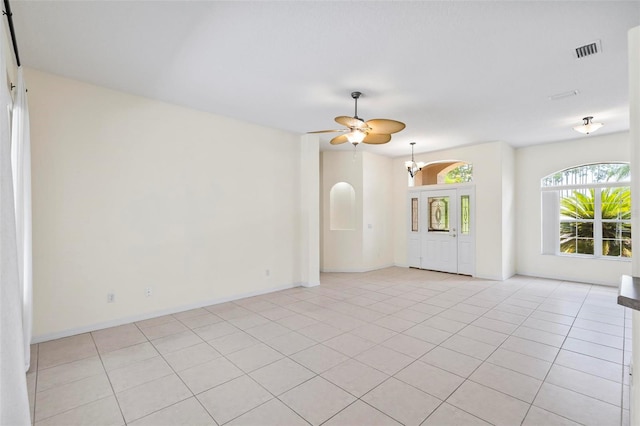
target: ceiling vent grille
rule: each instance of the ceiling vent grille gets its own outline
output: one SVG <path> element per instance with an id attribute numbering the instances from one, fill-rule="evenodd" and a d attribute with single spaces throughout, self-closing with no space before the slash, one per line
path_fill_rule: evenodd
<path id="1" fill-rule="evenodd" d="M 593 42 L 576 48 L 574 54 L 577 59 L 579 59 L 601 53 L 602 49 L 600 39 Z"/>

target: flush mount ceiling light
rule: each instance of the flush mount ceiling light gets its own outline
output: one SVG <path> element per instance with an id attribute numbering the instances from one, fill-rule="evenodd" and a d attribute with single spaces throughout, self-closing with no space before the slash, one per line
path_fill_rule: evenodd
<path id="1" fill-rule="evenodd" d="M 603 126 L 603 123 L 593 123 L 592 121 L 593 117 L 592 116 L 588 116 L 583 118 L 584 123 L 582 125 L 574 127 L 572 128 L 576 131 L 585 134 L 589 134 L 596 131 L 597 130 Z"/>
<path id="2" fill-rule="evenodd" d="M 412 151 L 411 161 L 409 161 L 405 162 L 405 165 L 412 179 L 413 178 L 414 178 L 417 173 L 426 165 L 422 162 L 416 163 L 414 159 L 414 146 L 417 142 L 412 142 L 410 143 L 411 147 L 411 153 Z"/>

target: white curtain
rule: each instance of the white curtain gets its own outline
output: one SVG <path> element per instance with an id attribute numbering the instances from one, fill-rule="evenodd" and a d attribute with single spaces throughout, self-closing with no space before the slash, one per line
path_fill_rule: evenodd
<path id="1" fill-rule="evenodd" d="M 11 136 L 12 142 L 12 163 L 16 217 L 18 271 L 21 288 L 20 292 L 23 296 L 23 326 L 25 350 L 25 372 L 30 368 L 30 347 L 32 328 L 32 243 L 31 234 L 32 230 L 31 221 L 31 168 L 29 116 L 23 70 L 20 66 L 18 72 L 18 78 L 15 90 L 12 114 Z"/>
<path id="2" fill-rule="evenodd" d="M 14 197 L 11 157 L 11 133 L 9 127 L 9 109 L 11 101 L 6 82 L 6 23 L 4 17 L 0 21 L 0 78 L 0 425 L 30 425 L 30 415 L 25 372 L 25 347 L 23 323 L 23 296 L 19 276 Z"/>

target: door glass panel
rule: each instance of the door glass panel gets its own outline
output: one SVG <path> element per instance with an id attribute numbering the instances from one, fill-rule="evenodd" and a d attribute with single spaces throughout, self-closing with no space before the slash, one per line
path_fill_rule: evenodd
<path id="1" fill-rule="evenodd" d="M 470 195 L 462 195 L 460 201 L 460 205 L 461 213 L 460 211 L 461 223 L 460 230 L 461 234 L 466 235 L 470 233 Z"/>
<path id="2" fill-rule="evenodd" d="M 411 201 L 411 229 L 414 233 L 418 231 L 418 198 L 412 198 Z"/>
<path id="3" fill-rule="evenodd" d="M 449 197 L 445 196 L 443 197 L 428 197 L 429 225 L 429 232 L 449 232 Z"/>

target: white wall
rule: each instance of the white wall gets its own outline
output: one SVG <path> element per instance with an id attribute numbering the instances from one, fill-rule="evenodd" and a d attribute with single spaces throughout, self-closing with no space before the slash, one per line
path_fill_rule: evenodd
<path id="1" fill-rule="evenodd" d="M 503 279 L 513 276 L 516 272 L 516 231 L 517 215 L 515 203 L 515 150 L 509 145 L 505 143 L 501 146 L 502 152 L 502 213 L 502 275 Z"/>
<path id="2" fill-rule="evenodd" d="M 503 204 L 508 204 L 511 195 L 503 192 L 511 190 L 508 186 L 503 189 L 503 172 L 510 173 L 513 154 L 512 149 L 502 141 L 481 144 L 415 155 L 416 162 L 464 161 L 473 164 L 473 180 L 475 184 L 476 243 L 476 277 L 491 279 L 505 279 L 513 274 L 513 267 L 508 265 L 509 257 L 514 255 L 505 252 L 513 243 L 514 235 L 509 235 L 509 231 L 512 227 L 511 218 L 506 218 L 503 224 L 503 214 L 508 213 L 508 207 L 503 208 Z M 403 162 L 411 158 L 396 158 L 393 165 L 394 245 L 394 261 L 396 265 L 407 266 L 407 222 L 408 218 L 407 185 L 407 172 Z"/>
<path id="3" fill-rule="evenodd" d="M 373 270 L 393 265 L 392 229 L 392 159 L 370 153 L 358 151 L 354 158 L 353 152 L 325 151 L 322 155 L 322 185 L 321 189 L 322 199 L 322 258 L 321 270 L 326 271 L 352 272 Z M 346 182 L 352 185 L 356 193 L 355 208 L 355 226 L 353 230 L 330 230 L 329 193 L 332 187 L 339 182 Z"/>
<path id="4" fill-rule="evenodd" d="M 630 158 L 629 134 L 625 132 L 602 136 L 591 135 L 570 141 L 527 147 L 516 150 L 516 166 L 517 270 L 520 274 L 618 286 L 621 274 L 631 274 L 631 261 L 583 259 L 571 257 L 541 254 L 541 207 L 540 180 L 551 173 L 578 165 L 597 162 L 628 162 Z"/>
<path id="5" fill-rule="evenodd" d="M 33 168 L 34 338 L 63 334 L 151 314 L 296 284 L 300 283 L 300 136 L 106 89 L 28 69 Z M 107 292 L 115 292 L 115 303 L 106 304 Z M 151 287 L 154 295 L 145 298 L 144 287 Z"/>

